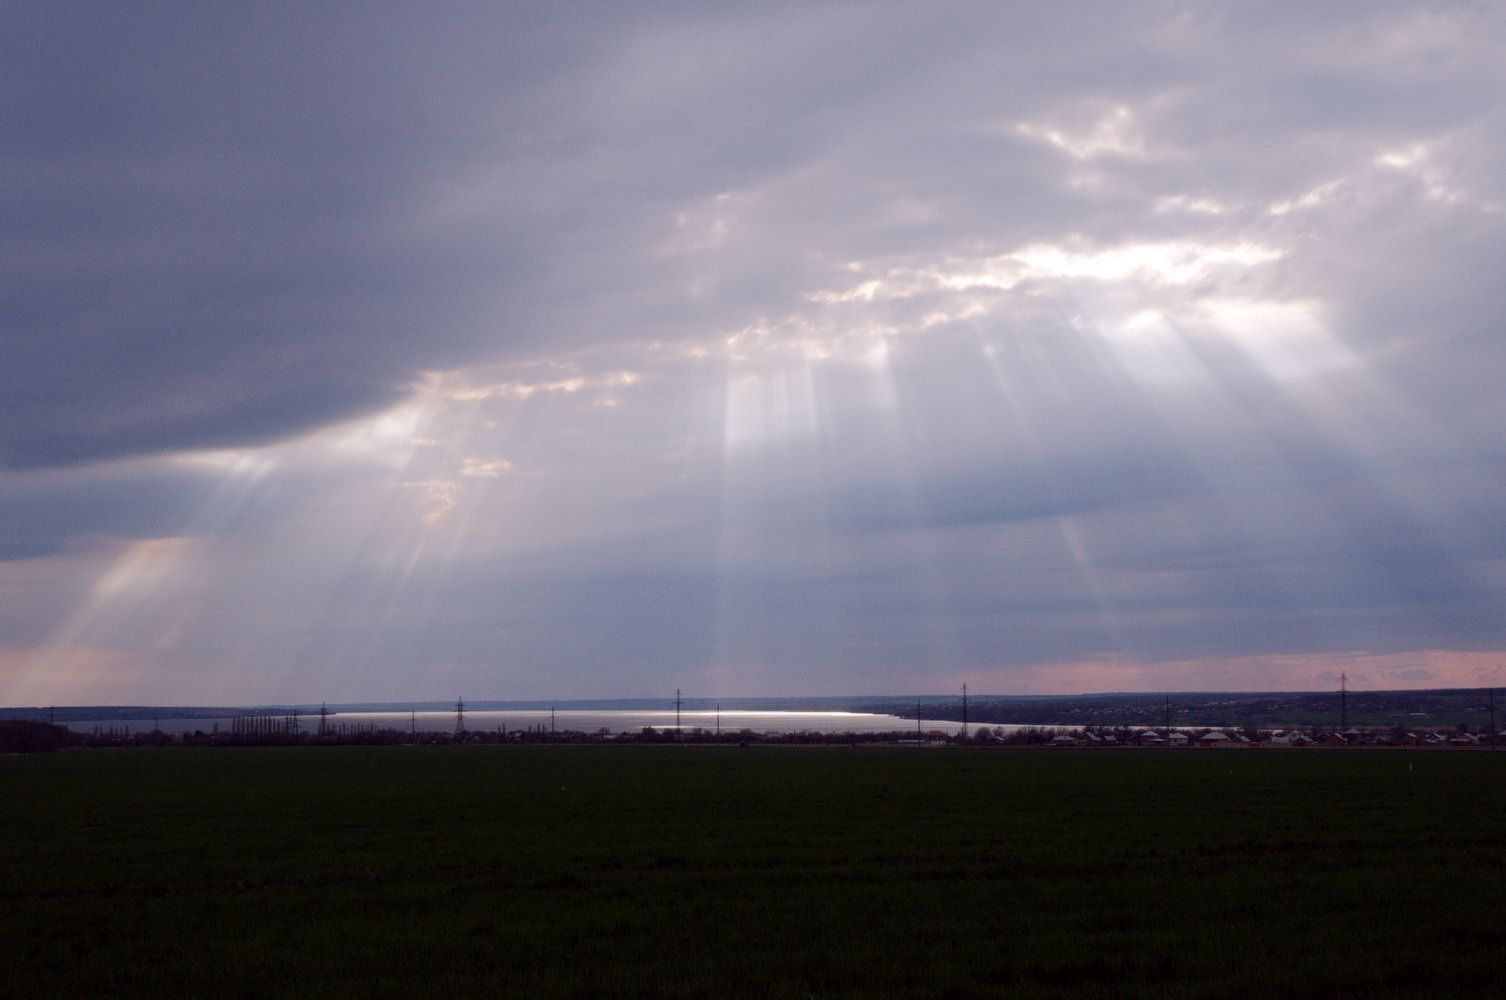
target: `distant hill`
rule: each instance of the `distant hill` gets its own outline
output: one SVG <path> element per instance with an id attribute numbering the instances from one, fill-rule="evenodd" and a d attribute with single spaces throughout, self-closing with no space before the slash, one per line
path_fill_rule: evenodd
<path id="1" fill-rule="evenodd" d="M 1231 692 L 1109 693 L 1049 696 L 980 695 L 969 698 L 968 721 L 983 724 L 1164 725 L 1169 699 L 1173 725 L 1247 725 L 1263 727 L 1334 726 L 1341 722 L 1340 698 L 1337 691 Z M 1352 726 L 1408 725 L 1431 728 L 1451 727 L 1462 723 L 1477 729 L 1490 725 L 1490 690 L 1484 688 L 1348 692 L 1347 721 Z M 922 718 L 961 721 L 962 700 L 956 695 L 848 695 L 844 696 L 682 698 L 685 711 L 709 711 L 718 704 L 725 711 L 855 711 L 915 718 L 917 702 Z M 76 706 L 0 708 L 0 720 L 75 721 L 85 720 L 220 719 L 251 715 L 318 714 L 319 704 L 239 706 Z M 524 710 L 628 711 L 667 710 L 674 707 L 674 696 L 653 698 L 489 700 L 466 700 L 467 711 Z M 454 701 L 330 703 L 329 712 L 453 711 Z M 1498 728 L 1506 725 L 1505 698 L 1496 719 Z"/>

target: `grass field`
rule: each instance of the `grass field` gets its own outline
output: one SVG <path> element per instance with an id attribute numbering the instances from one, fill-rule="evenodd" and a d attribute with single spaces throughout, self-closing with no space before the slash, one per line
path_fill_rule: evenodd
<path id="1" fill-rule="evenodd" d="M 1069 750 L 606 747 L 378 748 L 77 751 L 0 760 L 0 996 L 212 996 L 825 997 L 1113 996 L 1184 997 L 1506 995 L 1506 752 L 1310 751 L 1073 751 Z"/>

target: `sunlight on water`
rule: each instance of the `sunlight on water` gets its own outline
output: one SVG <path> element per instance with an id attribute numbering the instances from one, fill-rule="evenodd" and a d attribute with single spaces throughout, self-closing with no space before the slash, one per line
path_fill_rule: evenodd
<path id="1" fill-rule="evenodd" d="M 915 732 L 917 721 L 890 715 L 867 713 L 739 710 L 720 713 L 720 728 L 725 735 L 747 729 L 757 733 L 827 732 Z M 559 711 L 553 714 L 556 731 L 635 733 L 646 727 L 674 729 L 676 713 L 672 710 L 604 711 Z M 432 732 L 453 732 L 457 726 L 453 711 L 404 712 L 330 712 L 330 725 L 374 725 L 378 728 Z M 546 710 L 466 710 L 465 721 L 467 731 L 551 730 L 551 713 Z M 92 720 L 70 721 L 65 724 L 74 732 L 87 732 L 97 727 L 129 728 L 131 732 L 150 732 L 154 724 L 167 733 L 210 731 L 217 722 L 221 732 L 230 730 L 230 718 L 215 718 L 139 720 Z M 681 729 L 716 731 L 716 711 L 684 711 L 680 713 Z M 961 728 L 957 721 L 921 720 L 922 730 L 954 733 Z M 315 712 L 300 716 L 301 731 L 312 733 L 318 731 L 319 717 Z"/>

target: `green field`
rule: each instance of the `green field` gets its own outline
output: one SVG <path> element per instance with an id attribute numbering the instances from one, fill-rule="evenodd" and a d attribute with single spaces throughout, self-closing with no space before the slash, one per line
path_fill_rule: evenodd
<path id="1" fill-rule="evenodd" d="M 214 996 L 821 997 L 1115 996 L 1188 997 L 1506 995 L 1506 752 L 1314 751 L 1082 751 L 943 748 L 397 747 L 377 748 L 76 751 L 0 760 L 0 996 Z"/>

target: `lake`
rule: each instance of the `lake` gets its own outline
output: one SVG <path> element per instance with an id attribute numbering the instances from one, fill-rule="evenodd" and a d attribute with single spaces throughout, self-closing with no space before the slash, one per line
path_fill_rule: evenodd
<path id="1" fill-rule="evenodd" d="M 827 733 L 887 731 L 915 732 L 917 722 L 892 715 L 827 711 L 775 711 L 729 710 L 719 713 L 723 733 L 748 729 L 760 733 L 782 733 L 812 731 Z M 661 729 L 675 727 L 674 710 L 560 710 L 554 714 L 553 725 L 556 730 L 636 732 L 647 726 Z M 378 728 L 415 729 L 425 732 L 453 732 L 457 725 L 453 711 L 390 712 L 330 712 L 330 725 L 374 724 Z M 465 712 L 465 729 L 475 731 L 515 730 L 551 727 L 551 713 L 546 710 L 479 710 Z M 163 718 L 155 723 L 165 733 L 210 732 L 217 722 L 222 732 L 231 729 L 231 718 Z M 129 729 L 130 733 L 150 732 L 154 726 L 151 720 L 75 720 L 64 723 L 72 731 L 86 733 L 98 728 Z M 716 711 L 684 711 L 680 713 L 681 729 L 717 729 Z M 943 720 L 921 720 L 921 729 L 953 733 L 960 729 L 960 722 Z M 302 730 L 313 733 L 318 727 L 318 715 L 301 715 Z"/>

